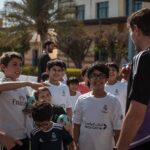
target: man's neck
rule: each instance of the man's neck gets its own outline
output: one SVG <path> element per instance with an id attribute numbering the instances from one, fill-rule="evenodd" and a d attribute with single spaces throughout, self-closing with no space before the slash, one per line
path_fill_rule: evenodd
<path id="1" fill-rule="evenodd" d="M 146 50 L 148 48 L 150 48 L 150 36 L 147 36 L 143 38 L 141 42 L 141 51 Z"/>

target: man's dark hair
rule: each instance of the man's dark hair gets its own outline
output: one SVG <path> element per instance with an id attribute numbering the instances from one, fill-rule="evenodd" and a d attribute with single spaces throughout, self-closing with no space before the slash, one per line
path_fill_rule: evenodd
<path id="1" fill-rule="evenodd" d="M 144 35 L 149 36 L 150 36 L 150 20 L 149 22 L 150 18 L 150 9 L 148 8 L 143 8 L 145 9 L 140 9 L 140 10 L 135 12 L 128 17 L 127 22 L 130 26 L 133 31 L 134 29 L 135 25 L 136 26 L 141 30 Z"/>
<path id="2" fill-rule="evenodd" d="M 62 61 L 63 60 L 56 59 L 48 61 L 47 65 L 47 69 L 50 70 L 52 67 L 57 66 L 59 66 L 63 71 L 64 67 Z"/>
<path id="3" fill-rule="evenodd" d="M 48 39 L 45 41 L 44 41 L 43 45 L 43 49 L 46 49 L 46 46 L 49 45 L 54 44 L 54 42 L 53 42 Z"/>
<path id="4" fill-rule="evenodd" d="M 87 75 L 90 80 L 90 77 L 95 70 L 97 70 L 102 73 L 106 75 L 106 78 L 109 78 L 109 69 L 105 64 L 98 63 L 94 64 L 90 67 L 89 68 L 87 72 Z"/>
<path id="5" fill-rule="evenodd" d="M 38 122 L 49 121 L 52 119 L 53 110 L 51 104 L 46 102 L 35 102 L 32 109 L 32 114 L 33 120 Z"/>
<path id="6" fill-rule="evenodd" d="M 19 53 L 15 52 L 5 52 L 5 54 L 4 52 L 0 58 L 0 64 L 2 64 L 6 66 L 7 66 L 10 61 L 14 58 L 17 58 L 21 60 L 22 62 L 23 60 L 23 59 L 21 55 Z"/>
<path id="7" fill-rule="evenodd" d="M 117 72 L 119 72 L 119 68 L 117 64 L 113 62 L 109 62 L 111 63 L 107 63 L 105 64 L 109 67 L 115 68 Z"/>

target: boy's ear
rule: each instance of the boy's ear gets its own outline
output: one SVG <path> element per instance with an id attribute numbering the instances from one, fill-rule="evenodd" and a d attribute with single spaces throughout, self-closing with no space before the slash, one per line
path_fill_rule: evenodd
<path id="1" fill-rule="evenodd" d="M 3 72 L 6 67 L 5 65 L 1 64 L 0 63 L 0 67 Z"/>

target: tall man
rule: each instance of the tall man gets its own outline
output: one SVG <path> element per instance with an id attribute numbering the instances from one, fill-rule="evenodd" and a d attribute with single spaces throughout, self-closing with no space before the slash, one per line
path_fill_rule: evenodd
<path id="1" fill-rule="evenodd" d="M 146 150 L 150 149 L 150 87 L 149 89 L 150 83 L 150 20 L 149 22 L 150 14 L 150 9 L 146 8 L 138 11 L 134 13 L 128 18 L 127 23 L 131 39 L 133 42 L 135 46 L 136 51 L 138 52 L 136 56 L 135 55 L 132 61 L 131 72 L 129 79 L 128 88 L 128 108 L 126 116 L 123 124 L 121 133 L 118 142 L 117 147 L 118 145 L 118 150 L 126 150 L 130 149 L 135 150 Z"/>
<path id="2" fill-rule="evenodd" d="M 55 45 L 54 44 L 52 41 L 48 40 L 46 40 L 43 45 L 43 47 L 42 54 L 39 56 L 38 61 L 38 82 L 42 81 L 41 80 L 42 73 L 46 72 L 46 69 L 47 63 L 50 59 L 49 53 L 52 53 Z"/>

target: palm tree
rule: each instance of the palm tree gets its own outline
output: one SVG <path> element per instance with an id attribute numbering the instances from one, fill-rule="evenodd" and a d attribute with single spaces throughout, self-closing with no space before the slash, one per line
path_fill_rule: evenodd
<path id="1" fill-rule="evenodd" d="M 30 30 L 36 30 L 37 32 L 40 36 L 41 40 L 41 45 L 47 38 L 47 34 L 49 26 L 50 23 L 55 20 L 55 19 L 59 13 L 57 8 L 57 0 L 23 0 L 20 2 L 11 1 L 5 3 L 6 13 L 6 19 L 10 22 L 11 26 L 15 26 L 17 30 L 22 29 L 22 27 L 25 27 L 29 29 Z"/>

